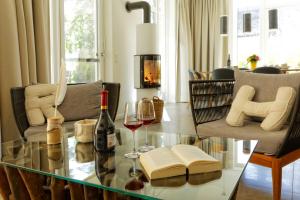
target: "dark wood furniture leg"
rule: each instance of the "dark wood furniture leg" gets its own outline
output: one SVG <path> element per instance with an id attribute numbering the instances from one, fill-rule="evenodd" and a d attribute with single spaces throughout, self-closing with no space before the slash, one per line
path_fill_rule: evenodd
<path id="1" fill-rule="evenodd" d="M 44 186 L 46 181 L 46 177 L 41 175 L 25 171 L 21 170 L 18 170 L 21 177 L 26 187 L 31 199 L 34 200 L 44 200 L 51 199 L 50 193 L 47 193 L 45 189 L 42 187 Z"/>
<path id="2" fill-rule="evenodd" d="M 9 200 L 9 197 L 11 193 L 11 190 L 10 190 L 8 181 L 6 175 L 5 171 L 3 167 L 0 167 L 0 198 L 1 200 L 1 196 L 4 200 Z"/>
<path id="3" fill-rule="evenodd" d="M 300 158 L 300 149 L 296 149 L 298 150 L 293 151 L 278 158 L 274 156 L 271 156 L 257 153 L 253 153 L 250 159 L 251 163 L 271 168 L 272 172 L 272 176 L 273 196 L 273 200 L 280 200 L 281 198 L 282 175 L 282 168 L 287 165 L 295 161 Z"/>
<path id="4" fill-rule="evenodd" d="M 70 182 L 68 182 L 68 184 L 70 191 L 71 200 L 84 200 L 84 195 L 83 186 L 79 184 Z"/>
<path id="5" fill-rule="evenodd" d="M 8 167 L 5 167 L 4 166 L 7 177 L 10 188 L 12 193 L 13 199 L 18 200 L 30 200 L 30 196 L 22 179 L 17 169 Z"/>
<path id="6" fill-rule="evenodd" d="M 103 199 L 106 200 L 117 200 L 118 199 L 117 195 L 118 194 L 107 190 L 104 190 L 103 193 Z"/>
<path id="7" fill-rule="evenodd" d="M 52 200 L 56 200 L 65 199 L 66 195 L 65 186 L 65 181 L 58 179 L 54 178 L 56 177 L 51 177 L 50 189 L 51 193 L 51 198 Z"/>
<path id="8" fill-rule="evenodd" d="M 282 168 L 281 164 L 280 159 L 278 159 L 274 158 L 273 160 L 272 158 L 272 169 L 271 167 L 272 173 L 272 177 L 273 195 L 273 199 L 276 200 L 280 200 L 281 198 L 281 194 L 282 176 Z"/>
<path id="9" fill-rule="evenodd" d="M 102 190 L 94 187 L 84 186 L 83 185 L 84 191 L 84 196 L 85 200 L 102 200 L 103 198 Z"/>

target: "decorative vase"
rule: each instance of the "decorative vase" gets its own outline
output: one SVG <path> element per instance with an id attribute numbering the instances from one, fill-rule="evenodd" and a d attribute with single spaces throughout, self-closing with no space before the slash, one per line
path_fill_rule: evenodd
<path id="1" fill-rule="evenodd" d="M 55 144 L 59 144 L 61 143 L 62 127 L 61 123 L 62 123 L 61 117 L 51 117 L 47 119 L 47 144 L 51 144 L 51 145 Z"/>
<path id="2" fill-rule="evenodd" d="M 250 61 L 251 69 L 252 71 L 256 69 L 257 65 L 257 61 L 252 61 L 251 63 Z"/>
<path id="3" fill-rule="evenodd" d="M 86 119 L 82 120 L 75 122 L 74 127 L 75 128 L 74 131 L 75 138 L 77 142 L 86 143 L 93 142 L 94 136 L 94 132 L 97 121 L 96 119 Z"/>

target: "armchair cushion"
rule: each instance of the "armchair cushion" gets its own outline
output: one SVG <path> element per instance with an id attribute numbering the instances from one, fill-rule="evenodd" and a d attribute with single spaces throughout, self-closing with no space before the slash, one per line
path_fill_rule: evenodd
<path id="1" fill-rule="evenodd" d="M 94 118 L 98 115 L 100 107 L 100 92 L 102 89 L 102 81 L 96 81 L 98 82 L 84 84 L 68 85 L 68 86 L 64 100 L 60 106 L 58 108 L 59 112 L 64 116 L 65 121 L 71 121 L 85 119 Z"/>
<path id="2" fill-rule="evenodd" d="M 296 93 L 298 93 L 298 91 L 300 84 L 300 73 L 290 74 L 263 74 L 255 73 L 243 72 L 239 70 L 235 70 L 235 83 L 233 95 L 235 97 L 239 89 L 244 85 L 249 85 L 255 88 L 255 94 L 253 100 L 253 101 L 258 102 L 265 102 L 274 101 L 275 98 L 279 87 L 291 87 L 295 89 Z"/>
<path id="3" fill-rule="evenodd" d="M 226 122 L 225 117 L 224 119 L 197 125 L 197 133 L 200 137 L 205 136 L 224 137 L 240 139 L 247 140 L 259 140 L 254 152 L 264 153 L 268 154 L 275 155 L 280 148 L 283 143 L 288 130 L 288 126 L 286 125 L 279 131 L 275 131 L 269 132 L 262 129 L 259 127 L 260 122 L 256 122 L 248 120 L 244 122 L 245 126 L 243 127 L 235 127 L 229 126 Z"/>

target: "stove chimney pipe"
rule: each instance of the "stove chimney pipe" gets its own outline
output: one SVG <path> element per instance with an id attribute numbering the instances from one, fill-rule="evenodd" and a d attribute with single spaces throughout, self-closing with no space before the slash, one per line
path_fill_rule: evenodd
<path id="1" fill-rule="evenodd" d="M 149 3 L 145 1 L 140 1 L 138 2 L 134 2 L 132 3 L 128 2 L 127 1 L 125 6 L 127 11 L 129 12 L 133 10 L 143 9 L 144 21 L 144 23 L 150 23 L 151 21 L 151 7 Z"/>

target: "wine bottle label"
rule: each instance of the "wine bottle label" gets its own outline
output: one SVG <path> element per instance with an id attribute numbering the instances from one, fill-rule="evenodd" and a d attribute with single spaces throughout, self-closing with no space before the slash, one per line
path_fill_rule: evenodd
<path id="1" fill-rule="evenodd" d="M 111 147 L 115 146 L 116 142 L 115 137 L 115 133 L 107 135 L 107 148 L 111 148 Z"/>

